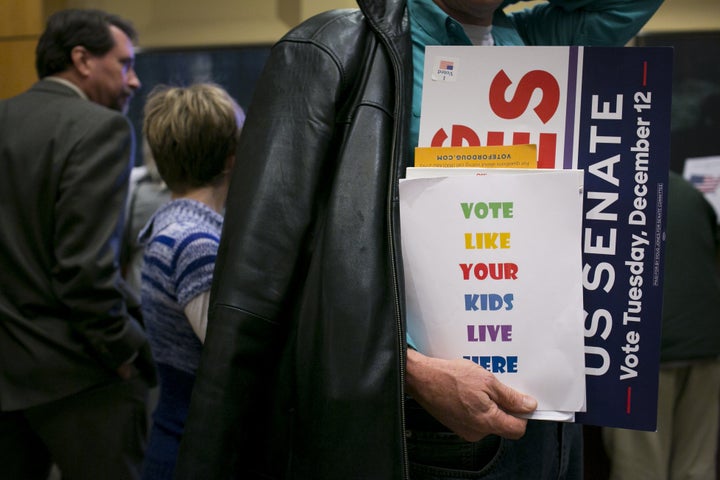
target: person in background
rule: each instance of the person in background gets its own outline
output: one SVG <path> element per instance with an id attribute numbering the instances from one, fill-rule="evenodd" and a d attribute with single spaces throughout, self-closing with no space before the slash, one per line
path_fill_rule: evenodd
<path id="1" fill-rule="evenodd" d="M 672 170 L 669 175 L 666 246 L 663 294 L 663 306 L 657 432 L 649 432 L 609 428 L 603 428 L 603 438 L 610 463 L 610 480 L 716 480 L 716 458 L 718 446 L 720 391 L 720 237 L 717 214 L 701 192 Z"/>
<path id="2" fill-rule="evenodd" d="M 399 222 L 398 181 L 413 162 L 412 152 L 418 138 L 425 45 L 625 45 L 661 5 L 661 0 L 555 0 L 508 15 L 501 0 L 358 0 L 360 10 L 342 10 L 322 13 L 292 30 L 274 46 L 256 88 L 240 144 L 243 159 L 234 171 L 213 286 L 208 329 L 178 462 L 178 478 L 226 478 L 233 470 L 242 478 L 339 479 L 527 479 L 581 478 L 582 474 L 582 438 L 580 425 L 525 420 L 515 415 L 534 411 L 538 402 L 498 381 L 491 373 L 470 361 L 433 358 L 407 347 Z"/>
<path id="3" fill-rule="evenodd" d="M 158 208 L 170 200 L 170 192 L 167 186 L 158 173 L 156 165 L 146 139 L 143 137 L 142 151 L 144 164 L 133 168 L 130 175 L 130 183 L 125 218 L 125 226 L 120 254 L 120 263 L 123 276 L 139 310 L 140 306 L 141 284 L 141 273 L 143 262 L 144 247 L 140 242 L 138 238 L 140 231 Z M 156 386 L 150 389 L 148 396 L 148 426 L 152 423 L 151 416 L 157 404 L 160 389 Z"/>
<path id="4" fill-rule="evenodd" d="M 126 221 L 121 252 L 121 267 L 128 286 L 138 298 L 141 293 L 141 275 L 144 246 L 137 240 L 140 231 L 151 217 L 159 208 L 170 200 L 170 192 L 160 175 L 146 139 L 143 139 L 143 165 L 135 167 L 131 170 L 129 192 L 126 213 Z"/>
<path id="5" fill-rule="evenodd" d="M 149 387 L 155 384 L 155 373 L 145 333 L 137 319 L 130 314 L 126 288 L 119 270 L 119 249 L 134 141 L 130 124 L 123 114 L 140 82 L 133 68 L 136 33 L 129 21 L 103 11 L 69 9 L 51 15 L 36 48 L 36 67 L 40 80 L 23 93 L 0 103 L 0 266 L 0 477 L 18 479 L 46 479 L 53 461 L 66 479 L 138 479 L 147 438 L 146 400 Z"/>
<path id="6" fill-rule="evenodd" d="M 160 379 L 160 399 L 154 412 L 143 477 L 149 480 L 172 479 L 177 454 L 207 324 L 210 289 L 223 220 L 223 214 L 231 170 L 235 161 L 237 142 L 245 114 L 226 91 L 214 84 L 202 83 L 183 88 L 162 86 L 153 90 L 147 99 L 144 112 L 144 131 L 161 177 L 170 189 L 172 199 L 155 213 L 140 234 L 140 242 L 145 245 L 142 279 L 141 305 Z"/>

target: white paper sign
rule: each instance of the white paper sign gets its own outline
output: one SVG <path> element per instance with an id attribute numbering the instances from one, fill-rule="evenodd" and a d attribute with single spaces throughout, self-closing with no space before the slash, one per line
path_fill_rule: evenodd
<path id="1" fill-rule="evenodd" d="M 541 173 L 504 173 L 400 180 L 401 225 L 409 335 L 420 352 L 440 358 L 467 358 L 493 372 L 503 383 L 535 397 L 539 403 L 538 410 L 573 412 L 583 410 L 585 395 L 581 253 L 580 246 L 582 207 L 582 172 L 574 170 L 546 170 Z"/>

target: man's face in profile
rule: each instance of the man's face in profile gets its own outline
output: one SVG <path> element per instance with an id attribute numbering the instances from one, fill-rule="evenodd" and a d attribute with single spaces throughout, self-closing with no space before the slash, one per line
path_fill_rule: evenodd
<path id="1" fill-rule="evenodd" d="M 90 83 L 86 92 L 90 100 L 114 110 L 126 113 L 130 100 L 134 93 L 141 85 L 134 68 L 134 49 L 131 39 L 121 30 L 114 26 L 110 26 L 110 31 L 115 41 L 114 47 L 104 55 L 92 56 L 89 63 L 91 68 Z"/>

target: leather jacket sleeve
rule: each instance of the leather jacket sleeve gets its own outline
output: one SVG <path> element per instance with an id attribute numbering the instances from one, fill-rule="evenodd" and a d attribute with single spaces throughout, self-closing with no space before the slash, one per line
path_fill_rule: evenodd
<path id="1" fill-rule="evenodd" d="M 274 47 L 256 88 L 243 130 L 228 197 L 223 232 L 215 269 L 207 333 L 177 468 L 180 478 L 226 478 L 235 452 L 247 456 L 236 463 L 250 470 L 254 462 L 252 433 L 257 427 L 257 402 L 272 391 L 271 378 L 282 351 L 292 312 L 286 310 L 303 288 L 300 281 L 306 274 L 308 256 L 314 247 L 314 222 L 330 187 L 323 182 L 323 175 L 333 168 L 333 159 L 328 156 L 335 131 L 338 99 L 344 83 L 349 82 L 337 61 L 320 45 L 287 37 Z"/>
<path id="2" fill-rule="evenodd" d="M 52 284 L 60 303 L 66 307 L 71 328 L 82 338 L 101 363 L 112 370 L 131 359 L 145 341 L 144 333 L 137 321 L 128 315 L 118 267 L 118 252 L 123 223 L 122 214 L 127 193 L 132 147 L 132 137 L 128 120 L 119 115 L 104 116 L 88 128 L 88 122 L 82 122 L 82 128 L 87 128 L 72 149 L 60 175 L 54 230 L 55 264 L 52 274 Z"/>

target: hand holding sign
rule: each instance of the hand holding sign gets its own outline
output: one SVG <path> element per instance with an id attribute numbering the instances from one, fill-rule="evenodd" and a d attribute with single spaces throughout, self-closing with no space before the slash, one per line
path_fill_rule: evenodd
<path id="1" fill-rule="evenodd" d="M 476 441 L 490 434 L 495 434 L 506 438 L 517 439 L 524 435 L 527 421 L 511 414 L 528 414 L 535 410 L 537 403 L 532 397 L 523 394 L 505 385 L 485 369 L 467 360 L 446 360 L 428 357 L 414 350 L 408 350 L 406 383 L 408 391 L 419 404 L 428 412 L 458 435 L 468 441 Z"/>

